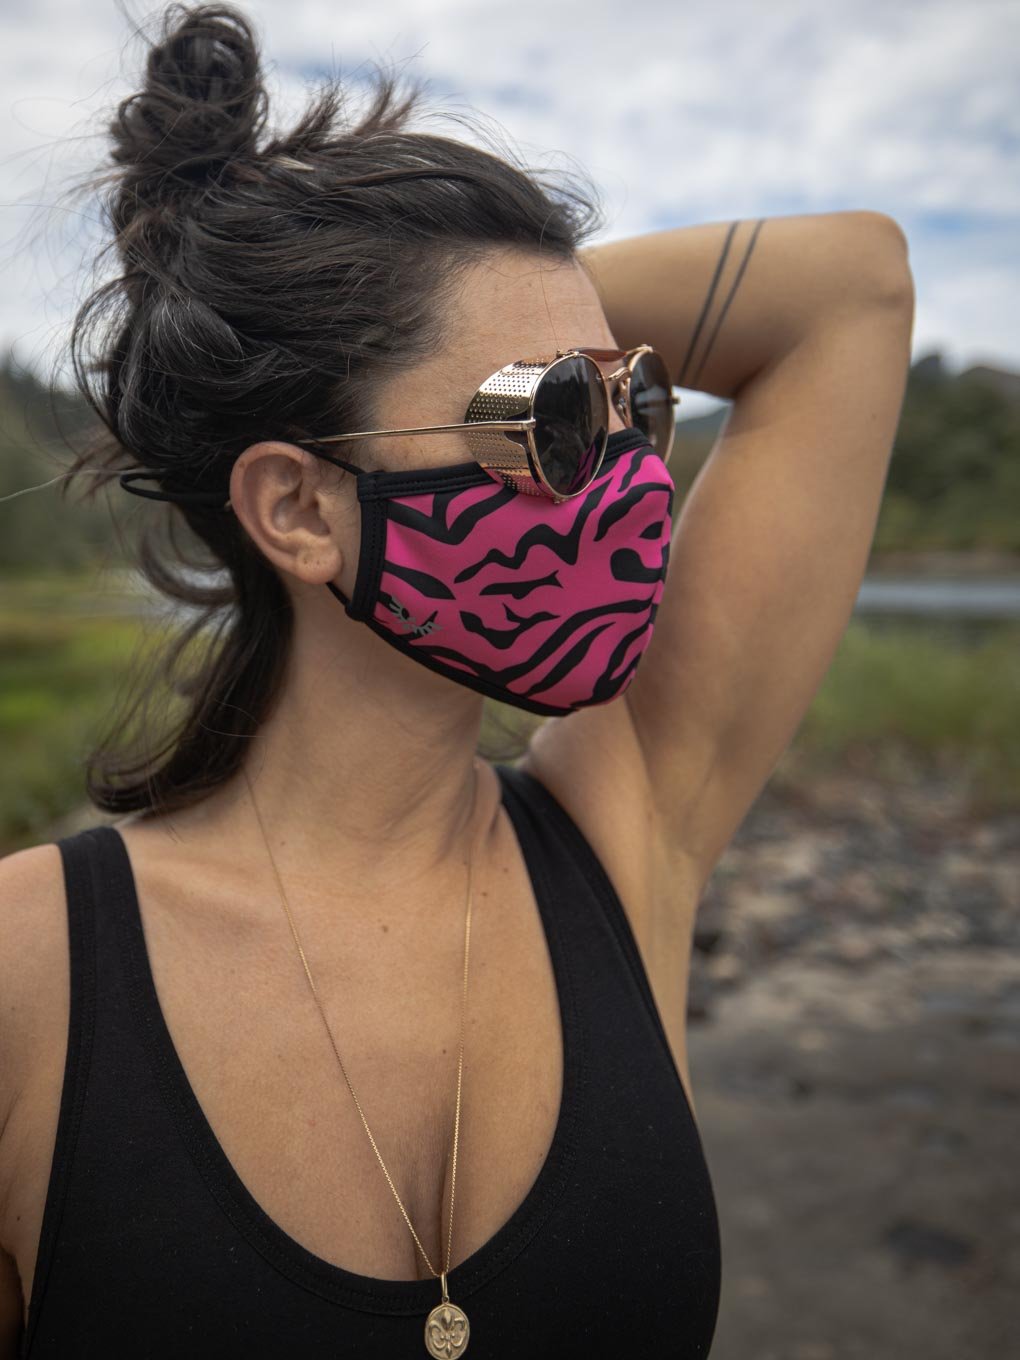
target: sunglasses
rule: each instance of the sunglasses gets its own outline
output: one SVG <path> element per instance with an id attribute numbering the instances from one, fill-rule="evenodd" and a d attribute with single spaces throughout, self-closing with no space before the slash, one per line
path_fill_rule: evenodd
<path id="1" fill-rule="evenodd" d="M 638 428 L 664 462 L 668 462 L 675 434 L 675 407 L 679 405 L 663 358 L 651 345 L 643 344 L 631 350 L 585 348 L 558 352 L 552 360 L 519 360 L 509 363 L 485 380 L 469 402 L 464 423 L 402 429 L 371 431 L 289 441 L 301 445 L 326 444 L 367 437 L 463 431 L 474 460 L 496 480 L 526 494 L 544 495 L 560 502 L 582 493 L 598 475 L 609 439 L 610 402 L 626 425 Z M 624 361 L 606 378 L 598 361 Z"/>

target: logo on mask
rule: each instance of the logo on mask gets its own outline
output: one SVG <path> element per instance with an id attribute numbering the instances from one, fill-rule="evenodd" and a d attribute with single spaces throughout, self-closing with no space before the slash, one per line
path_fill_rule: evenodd
<path id="1" fill-rule="evenodd" d="M 414 620 L 409 611 L 395 597 L 391 596 L 389 602 L 389 608 L 394 613 L 398 620 L 404 627 L 404 632 L 424 636 L 436 631 L 440 630 L 440 626 L 434 621 L 434 617 L 420 623 Z"/>

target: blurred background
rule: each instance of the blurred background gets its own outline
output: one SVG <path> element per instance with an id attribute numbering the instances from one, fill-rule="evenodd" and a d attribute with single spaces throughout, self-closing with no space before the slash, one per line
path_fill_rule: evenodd
<path id="1" fill-rule="evenodd" d="M 430 79 L 435 106 L 489 120 L 534 167 L 583 167 L 603 190 L 610 239 L 691 223 L 855 208 L 890 213 L 907 233 L 917 294 L 912 368 L 871 558 L 852 622 L 802 728 L 716 868 L 700 905 L 689 1002 L 690 1074 L 722 1219 L 723 1294 L 713 1356 L 719 1360 L 941 1360 L 1020 1355 L 1020 708 L 1020 84 L 1020 5 L 1013 0 L 897 0 L 646 3 L 469 4 L 459 0 L 392 0 L 383 8 L 269 0 L 240 5 L 260 27 L 274 119 L 290 124 L 317 74 L 339 71 L 357 92 L 365 58 L 395 63 Z M 102 112 L 135 89 L 139 46 L 131 34 L 161 9 L 57 0 L 5 0 L 0 22 L 0 522 L 0 854 L 104 820 L 83 798 L 82 761 L 132 659 L 160 629 L 177 626 L 137 584 L 131 566 L 134 523 L 153 506 L 124 496 L 86 508 L 63 502 L 57 484 L 17 494 L 59 475 L 92 415 L 73 388 L 64 350 L 74 310 L 93 287 L 92 258 L 105 239 L 95 210 L 57 200 L 67 181 L 103 159 Z M 727 404 L 684 389 L 672 469 L 681 500 L 726 419 Z M 533 718 L 487 701 L 486 736 L 495 759 L 523 747 Z"/>

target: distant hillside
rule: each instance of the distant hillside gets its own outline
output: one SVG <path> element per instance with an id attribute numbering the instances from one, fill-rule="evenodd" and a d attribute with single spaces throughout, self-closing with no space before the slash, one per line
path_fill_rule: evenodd
<path id="1" fill-rule="evenodd" d="M 959 377 L 964 380 L 974 379 L 992 387 L 1010 402 L 1020 405 L 1020 374 L 984 365 L 976 365 L 962 372 Z"/>
<path id="2" fill-rule="evenodd" d="M 57 478 L 69 466 L 77 439 L 95 422 L 94 412 L 79 395 L 45 385 L 33 373 L 16 365 L 9 352 L 0 363 L 0 498 Z M 102 496 L 89 507 L 74 504 L 78 493 L 72 487 L 65 497 L 59 481 L 0 504 L 0 569 L 37 569 L 71 570 L 119 558 L 115 532 Z"/>
<path id="3" fill-rule="evenodd" d="M 947 370 L 938 351 L 920 357 L 911 367 L 874 543 L 875 554 L 945 551 L 980 551 L 986 554 L 1020 554 L 1020 373 L 978 364 L 956 375 Z M 678 424 L 674 477 L 679 489 L 686 491 L 716 439 L 730 408 Z"/>
<path id="4" fill-rule="evenodd" d="M 955 376 L 947 373 L 938 352 L 920 358 L 911 369 L 875 541 L 876 550 L 985 550 L 1020 554 L 1020 374 L 979 365 Z"/>

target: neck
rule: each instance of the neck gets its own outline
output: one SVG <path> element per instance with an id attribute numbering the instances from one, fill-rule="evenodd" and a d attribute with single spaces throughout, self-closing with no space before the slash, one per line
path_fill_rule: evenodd
<path id="1" fill-rule="evenodd" d="M 217 859 L 227 855 L 261 882 L 273 872 L 259 820 L 285 886 L 313 900 L 337 902 L 338 894 L 358 903 L 373 895 L 406 894 L 416 885 L 458 875 L 474 844 L 477 858 L 499 810 L 498 782 L 481 759 L 476 777 L 474 762 L 483 706 L 481 696 L 397 655 L 362 625 L 351 622 L 328 596 L 325 620 L 298 622 L 288 677 L 281 700 L 251 742 L 241 772 L 200 803 L 165 818 L 168 834 Z"/>

